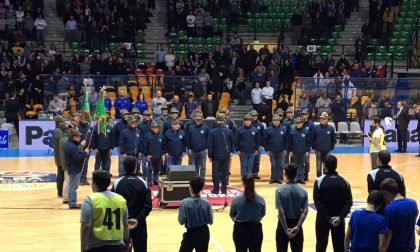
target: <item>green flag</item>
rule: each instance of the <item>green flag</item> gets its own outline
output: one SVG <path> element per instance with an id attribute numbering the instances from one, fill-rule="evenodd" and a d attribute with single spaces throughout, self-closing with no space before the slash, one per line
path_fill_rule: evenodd
<path id="1" fill-rule="evenodd" d="M 90 107 L 88 99 L 89 95 L 87 90 L 85 90 L 83 94 L 81 107 L 81 111 L 86 113 L 86 119 L 89 123 L 91 120 L 90 111 Z"/>
<path id="2" fill-rule="evenodd" d="M 98 133 L 102 133 L 101 132 L 106 135 L 106 123 L 107 117 L 104 100 L 105 92 L 101 90 L 99 97 L 99 98 L 94 114 L 96 115 L 98 128 Z"/>

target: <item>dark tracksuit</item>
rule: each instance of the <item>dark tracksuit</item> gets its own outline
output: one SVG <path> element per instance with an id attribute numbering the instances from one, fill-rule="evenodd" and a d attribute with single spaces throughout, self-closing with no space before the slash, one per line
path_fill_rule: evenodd
<path id="1" fill-rule="evenodd" d="M 240 165 L 241 169 L 240 172 L 241 176 L 247 176 L 253 173 L 253 169 L 254 161 L 259 150 L 261 143 L 260 131 L 256 128 L 252 126 L 247 127 L 243 126 L 236 130 L 235 142 L 236 150 L 240 152 Z"/>
<path id="2" fill-rule="evenodd" d="M 89 148 L 91 148 L 92 130 L 92 129 L 89 123 L 88 122 L 84 123 L 80 122 L 78 125 L 78 129 L 81 134 L 81 141 L 85 140 L 86 144 L 84 148 L 84 149 Z M 82 172 L 81 178 L 81 182 L 85 182 L 87 181 L 87 177 L 88 164 L 90 156 L 88 155 L 85 160 Z"/>
<path id="3" fill-rule="evenodd" d="M 257 155 L 256 155 L 253 163 L 252 172 L 256 174 L 260 173 L 259 172 L 260 164 L 261 153 L 261 149 L 259 146 Z M 251 125 L 256 128 L 259 132 L 259 138 L 262 139 L 264 134 L 264 128 L 263 124 L 259 121 L 256 121 L 251 123 Z M 259 144 L 261 145 L 261 141 Z"/>
<path id="4" fill-rule="evenodd" d="M 336 136 L 334 128 L 328 124 L 326 125 L 319 124 L 314 127 L 311 135 L 312 141 L 311 139 L 312 148 L 315 150 L 316 154 L 317 178 L 323 174 L 322 167 L 323 162 L 330 153 L 334 148 L 336 143 Z"/>
<path id="5" fill-rule="evenodd" d="M 185 133 L 184 131 L 180 129 L 176 131 L 175 131 L 171 129 L 165 132 L 163 136 L 163 140 L 165 151 L 168 155 L 168 167 L 171 165 L 181 165 L 182 161 L 183 154 L 187 146 Z"/>
<path id="6" fill-rule="evenodd" d="M 304 181 L 304 173 L 305 169 L 304 165 L 306 152 L 310 152 L 310 143 L 309 132 L 304 128 L 299 128 L 295 127 L 291 132 L 288 139 L 288 149 L 290 153 L 293 153 L 293 158 L 292 156 L 293 161 L 298 167 L 297 175 L 296 177 L 296 181 Z"/>
<path id="7" fill-rule="evenodd" d="M 98 125 L 94 125 L 92 136 L 92 143 L 91 145 L 92 149 L 96 150 L 95 165 L 95 170 L 100 169 L 109 171 L 111 163 L 111 150 L 113 149 L 114 145 L 113 133 L 113 129 L 111 125 L 107 124 L 106 127 L 106 134 L 102 133 L 103 132 L 98 131 Z"/>
<path id="8" fill-rule="evenodd" d="M 333 247 L 335 252 L 343 252 L 344 250 L 345 219 L 349 213 L 353 202 L 350 184 L 342 177 L 335 172 L 331 173 L 327 172 L 326 174 L 317 178 L 314 184 L 313 197 L 315 205 L 317 209 L 316 224 L 316 252 L 325 252 L 328 244 L 329 231 L 331 231 Z M 332 226 L 329 221 L 334 216 L 340 217 L 340 224 L 336 227 Z"/>
<path id="9" fill-rule="evenodd" d="M 383 166 L 378 166 L 378 168 L 373 170 L 369 172 L 367 176 L 368 190 L 369 194 L 372 190 L 380 190 L 380 186 L 381 182 L 387 178 L 391 178 L 395 180 L 397 182 L 399 189 L 399 193 L 404 197 L 406 197 L 406 192 L 405 183 L 403 177 L 399 172 L 395 170 L 390 166 L 385 167 Z"/>
<path id="10" fill-rule="evenodd" d="M 57 193 L 58 197 L 63 197 L 63 193 L 62 195 L 63 190 L 64 176 L 64 172 L 63 168 L 61 164 L 59 147 L 59 143 L 60 139 L 62 136 L 62 130 L 56 126 L 56 128 L 53 132 L 52 139 L 52 145 L 54 152 L 54 158 L 57 169 L 57 180 L 56 178 Z"/>
<path id="11" fill-rule="evenodd" d="M 120 136 L 122 133 L 122 131 L 128 127 L 127 122 L 128 121 L 122 120 L 118 122 L 117 122 L 113 128 L 113 132 L 112 130 L 113 135 L 113 139 L 114 147 L 117 147 L 118 149 L 118 170 L 120 175 L 124 174 L 123 161 L 119 147 Z"/>
<path id="12" fill-rule="evenodd" d="M 144 120 L 138 124 L 137 127 L 140 131 L 143 139 L 147 133 L 151 132 L 150 128 L 151 120 L 145 121 L 147 120 Z M 144 177 L 148 177 L 148 170 L 147 163 L 148 163 L 144 154 L 142 152 L 139 157 L 141 161 L 141 165 L 142 173 Z"/>
<path id="13" fill-rule="evenodd" d="M 134 156 L 138 158 L 139 153 L 141 153 L 143 148 L 142 139 L 142 137 L 140 132 L 137 127 L 131 128 L 132 127 L 127 127 L 126 129 L 122 131 L 119 142 L 120 153 L 121 155 Z M 120 177 L 124 175 L 126 170 L 122 170 L 118 172 Z"/>
<path id="14" fill-rule="evenodd" d="M 271 171 L 271 180 L 279 180 L 282 178 L 283 170 L 285 163 L 285 153 L 287 142 L 287 127 L 280 125 L 277 127 L 273 126 L 268 127 L 264 133 L 263 145 L 266 151 L 270 153 Z"/>
<path id="15" fill-rule="evenodd" d="M 148 164 L 148 175 L 147 177 L 149 186 L 154 183 L 157 184 L 158 180 L 159 172 L 162 162 L 162 157 L 164 153 L 164 147 L 162 138 L 159 133 L 155 134 L 150 132 L 145 135 L 144 140 L 144 156 L 146 157 L 151 156 L 150 160 Z"/>
<path id="16" fill-rule="evenodd" d="M 312 141 L 312 132 L 314 127 L 314 123 L 310 120 L 306 120 L 308 121 L 304 122 L 303 127 L 305 129 L 309 132 L 310 137 L 310 141 Z M 308 152 L 308 156 L 306 157 L 305 158 L 305 180 L 308 180 L 308 178 L 310 170 L 310 152 Z M 312 144 L 311 145 L 312 147 Z"/>
<path id="17" fill-rule="evenodd" d="M 226 193 L 227 187 L 227 175 L 230 158 L 234 145 L 234 137 L 232 131 L 224 125 L 218 125 L 210 131 L 208 141 L 208 156 L 212 161 L 212 167 L 213 193 L 219 193 L 219 184 L 221 183 L 222 187 L 221 189 L 222 193 Z"/>
<path id="18" fill-rule="evenodd" d="M 132 174 L 127 174 L 114 182 L 112 189 L 112 191 L 117 193 L 124 197 L 128 210 L 129 215 L 128 218 L 130 219 L 135 218 L 138 222 L 138 226 L 134 229 L 130 230 L 130 238 L 131 238 L 133 247 L 135 252 L 147 252 L 147 229 L 146 218 L 152 210 L 152 202 L 151 193 L 145 182 L 140 178 Z"/>
<path id="19" fill-rule="evenodd" d="M 196 175 L 205 178 L 206 170 L 207 148 L 207 142 L 209 131 L 208 127 L 203 123 L 198 126 L 194 123 L 194 124 L 189 126 L 187 133 L 187 146 L 190 151 L 191 149 L 190 160 L 190 164 L 195 166 L 196 171 Z"/>

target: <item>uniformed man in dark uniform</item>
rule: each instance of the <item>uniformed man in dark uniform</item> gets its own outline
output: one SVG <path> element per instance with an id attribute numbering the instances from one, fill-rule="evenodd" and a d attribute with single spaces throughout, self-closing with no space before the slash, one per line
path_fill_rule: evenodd
<path id="1" fill-rule="evenodd" d="M 295 128 L 290 132 L 288 144 L 288 149 L 290 153 L 290 156 L 297 167 L 298 171 L 297 170 L 296 182 L 298 183 L 305 184 L 304 177 L 304 168 L 305 158 L 308 154 L 310 150 L 311 145 L 310 144 L 310 139 L 308 131 L 303 127 L 303 119 L 299 116 L 295 121 Z"/>
<path id="2" fill-rule="evenodd" d="M 106 132 L 104 133 L 99 129 L 97 123 L 92 130 L 92 139 L 91 148 L 96 152 L 95 159 L 95 164 L 94 169 L 96 170 L 101 169 L 105 170 L 110 171 L 111 161 L 112 150 L 115 146 L 114 142 L 113 133 L 113 125 L 109 121 L 109 116 L 107 116 Z"/>
<path id="3" fill-rule="evenodd" d="M 199 177 L 205 178 L 206 171 L 207 151 L 207 142 L 209 131 L 208 127 L 203 123 L 203 117 L 201 113 L 197 112 L 191 115 L 194 125 L 189 126 L 187 136 L 186 134 L 187 140 L 188 154 L 190 158 L 190 164 L 194 165 L 196 170 L 196 176 L 201 176 Z"/>
<path id="4" fill-rule="evenodd" d="M 143 144 L 142 137 L 140 131 L 137 127 L 137 122 L 135 118 L 131 115 L 127 115 L 127 121 L 128 127 L 122 131 L 119 141 L 120 154 L 124 160 L 127 156 L 134 156 L 138 158 L 139 154 L 141 153 L 143 148 Z M 121 171 L 124 173 L 120 173 L 119 176 L 120 177 L 124 175 L 125 171 Z"/>
<path id="5" fill-rule="evenodd" d="M 117 149 L 118 153 L 118 168 L 119 176 L 122 176 L 124 173 L 123 164 L 122 166 L 123 159 L 121 153 L 119 149 L 119 143 L 122 132 L 124 130 L 127 128 L 127 117 L 129 114 L 127 110 L 123 109 L 120 112 L 121 116 L 121 120 L 116 123 L 113 129 L 113 134 L 114 144 Z"/>
<path id="6" fill-rule="evenodd" d="M 313 192 L 313 199 L 317 209 L 316 222 L 316 252 L 325 252 L 328 244 L 329 233 L 331 229 L 333 247 L 335 252 L 344 252 L 345 219 L 350 212 L 353 202 L 352 194 L 350 184 L 336 172 L 337 164 L 337 158 L 333 155 L 328 155 L 325 160 L 325 167 L 326 173 L 315 180 Z"/>
<path id="7" fill-rule="evenodd" d="M 252 116 L 249 114 L 245 114 L 243 121 L 243 126 L 239 127 L 236 132 L 235 139 L 235 144 L 238 155 L 240 159 L 240 173 L 241 177 L 248 176 L 253 174 L 253 169 L 254 161 L 258 153 L 261 143 L 260 130 L 259 130 L 251 125 L 252 121 Z"/>
<path id="8" fill-rule="evenodd" d="M 230 117 L 230 110 L 227 109 L 225 113 L 225 118 L 226 124 L 230 130 L 234 133 L 235 133 L 236 129 L 236 125 L 234 121 Z"/>
<path id="9" fill-rule="evenodd" d="M 131 111 L 131 115 L 133 115 L 136 119 L 136 120 L 140 122 L 142 118 L 142 116 L 139 109 L 137 107 L 133 107 Z"/>
<path id="10" fill-rule="evenodd" d="M 272 125 L 268 127 L 264 133 L 263 145 L 266 151 L 270 158 L 271 166 L 271 177 L 269 183 L 277 183 L 281 184 L 281 180 L 285 163 L 285 156 L 287 141 L 287 127 L 280 125 L 281 117 L 277 114 L 273 114 Z"/>
<path id="11" fill-rule="evenodd" d="M 225 123 L 225 114 L 218 114 L 216 118 L 217 126 L 211 130 L 209 134 L 208 145 L 208 156 L 212 163 L 212 173 L 213 187 L 212 194 L 219 194 L 219 186 L 221 182 L 221 192 L 225 194 L 227 190 L 227 175 L 230 157 L 232 153 L 234 145 L 234 137 L 230 129 L 226 128 Z"/>
<path id="12" fill-rule="evenodd" d="M 181 128 L 180 124 L 177 118 L 171 121 L 171 128 L 164 133 L 163 138 L 164 146 L 166 154 L 168 161 L 168 167 L 171 165 L 181 165 L 183 156 L 186 149 L 187 143 L 185 133 Z"/>
<path id="13" fill-rule="evenodd" d="M 189 127 L 190 127 L 195 124 L 194 119 L 195 115 L 199 113 L 201 113 L 201 111 L 197 109 L 196 109 L 192 111 L 190 115 L 191 120 L 187 121 L 184 125 L 184 129 L 183 129 L 186 134 L 187 136 L 188 134 Z M 189 164 L 191 165 L 190 161 Z"/>
<path id="14" fill-rule="evenodd" d="M 288 107 L 286 111 L 286 114 L 283 119 L 282 124 L 286 125 L 286 127 L 288 131 L 288 135 L 290 135 L 290 132 L 295 128 L 295 124 L 294 113 L 293 107 Z M 285 157 L 285 164 L 291 163 L 291 159 L 289 151 L 287 149 Z"/>
<path id="15" fill-rule="evenodd" d="M 79 131 L 82 135 L 82 141 L 86 141 L 86 145 L 84 147 L 84 148 L 88 148 L 91 150 L 92 129 L 90 122 L 87 121 L 87 112 L 83 111 L 81 115 L 79 124 L 78 125 L 78 129 Z M 84 162 L 84 166 L 83 167 L 80 181 L 80 185 L 89 185 L 88 181 L 87 180 L 87 174 L 89 158 L 91 156 L 87 156 Z"/>
<path id="16" fill-rule="evenodd" d="M 145 135 L 150 132 L 150 125 L 152 121 L 151 118 L 151 112 L 147 110 L 146 109 L 143 113 L 143 118 L 138 124 L 138 126 L 137 126 L 141 133 L 143 140 L 145 136 Z M 142 173 L 144 177 L 147 177 L 148 175 L 148 169 L 147 165 L 148 163 L 144 154 L 142 153 L 140 154 Z"/>
<path id="17" fill-rule="evenodd" d="M 166 120 L 164 124 L 163 133 L 164 133 L 172 128 L 171 123 L 173 120 L 177 119 L 179 124 L 182 130 L 183 128 L 183 127 L 182 123 L 178 120 L 179 114 L 179 112 L 177 108 L 176 107 L 172 107 L 170 111 L 170 117 Z"/>
<path id="18" fill-rule="evenodd" d="M 381 182 L 387 178 L 391 178 L 395 180 L 398 185 L 399 189 L 399 193 L 404 197 L 406 197 L 406 189 L 404 179 L 402 175 L 397 171 L 392 168 L 389 164 L 391 160 L 391 155 L 387 150 L 383 150 L 378 153 L 377 164 L 377 168 L 369 172 L 367 176 L 368 190 L 369 193 L 374 190 L 380 190 L 380 186 Z"/>
<path id="19" fill-rule="evenodd" d="M 147 226 L 146 219 L 152 209 L 152 202 L 151 193 L 145 181 L 134 174 L 138 163 L 137 157 L 129 156 L 124 159 L 123 163 L 125 171 L 125 175 L 115 181 L 112 187 L 112 191 L 115 192 L 124 197 L 128 209 L 129 219 L 137 219 L 137 227 L 130 230 L 130 238 L 135 252 L 147 252 Z"/>
<path id="20" fill-rule="evenodd" d="M 167 106 L 165 105 L 164 104 L 161 108 L 161 114 L 156 118 L 153 119 L 159 124 L 159 131 L 161 135 L 163 135 L 164 125 L 166 121 L 169 117 L 169 111 Z"/>
<path id="21" fill-rule="evenodd" d="M 61 122 L 62 123 L 66 121 L 65 120 L 61 115 L 57 115 L 59 116 L 54 117 L 55 124 L 55 128 L 52 135 L 52 145 L 54 153 L 54 158 L 57 169 L 57 177 L 56 181 L 57 191 L 57 196 L 60 198 L 64 197 L 63 196 L 63 190 L 64 176 L 64 172 L 63 168 L 61 164 L 59 146 L 59 142 L 61 137 L 63 133 L 59 126 Z"/>
<path id="22" fill-rule="evenodd" d="M 258 120 L 258 112 L 255 110 L 251 110 L 250 114 L 252 117 L 252 123 L 251 125 L 257 129 L 259 134 L 259 138 L 262 139 L 264 135 L 264 127 L 262 123 Z M 255 157 L 252 168 L 252 172 L 254 176 L 255 179 L 260 179 L 260 176 L 258 175 L 260 166 L 261 151 L 262 147 L 260 146 L 258 147 L 258 151 Z M 261 141 L 258 143 L 261 145 Z"/>
<path id="23" fill-rule="evenodd" d="M 311 143 L 316 155 L 317 178 L 322 175 L 322 165 L 325 159 L 330 153 L 334 149 L 336 142 L 336 136 L 334 128 L 328 124 L 328 113 L 323 111 L 319 117 L 320 119 L 320 124 L 314 127 L 312 133 L 312 138 Z"/>
<path id="24" fill-rule="evenodd" d="M 162 158 L 165 152 L 165 148 L 164 147 L 162 138 L 159 132 L 159 124 L 153 120 L 150 125 L 152 131 L 145 134 L 144 139 L 144 154 L 148 163 L 148 173 L 147 180 L 149 186 L 158 185 L 159 173 L 161 166 L 162 162 Z"/>
<path id="25" fill-rule="evenodd" d="M 304 108 L 300 113 L 301 116 L 303 120 L 303 128 L 308 131 L 310 139 L 310 142 L 312 139 L 312 133 L 314 125 L 312 121 L 312 120 L 309 119 L 309 113 L 308 109 Z M 304 181 L 308 181 L 309 177 L 310 167 L 310 152 L 308 152 L 308 154 L 305 158 L 305 177 Z"/>

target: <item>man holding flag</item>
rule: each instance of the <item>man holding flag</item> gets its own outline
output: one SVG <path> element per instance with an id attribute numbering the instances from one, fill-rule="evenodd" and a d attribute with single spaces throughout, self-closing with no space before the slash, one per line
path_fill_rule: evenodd
<path id="1" fill-rule="evenodd" d="M 77 127 L 79 131 L 81 134 L 81 139 L 87 143 L 85 144 L 83 149 L 87 149 L 91 150 L 92 132 L 92 128 L 90 124 L 91 120 L 90 109 L 88 98 L 88 92 L 85 87 L 85 90 L 83 94 L 83 95 L 81 107 L 81 114 L 80 121 Z M 87 155 L 83 163 L 82 172 L 80 180 L 80 185 L 89 185 L 88 181 L 87 180 L 87 174 L 89 158 L 91 156 Z"/>

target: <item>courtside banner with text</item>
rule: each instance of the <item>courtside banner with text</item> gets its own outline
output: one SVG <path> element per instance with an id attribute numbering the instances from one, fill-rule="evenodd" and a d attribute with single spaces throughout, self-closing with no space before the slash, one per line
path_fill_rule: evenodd
<path id="1" fill-rule="evenodd" d="M 19 149 L 24 150 L 49 150 L 49 140 L 50 142 L 49 133 L 50 130 L 54 130 L 55 126 L 55 122 L 51 120 L 51 121 L 27 120 L 23 120 L 19 122 Z"/>
<path id="2" fill-rule="evenodd" d="M 386 146 L 388 150 L 391 148 L 391 150 L 398 147 L 397 138 L 397 131 L 395 127 L 395 120 L 392 120 L 390 126 L 386 126 L 385 120 L 381 120 L 381 125 L 384 127 L 385 131 L 385 140 Z M 407 138 L 408 136 L 407 148 L 413 147 L 418 147 L 418 133 L 416 127 L 417 129 L 417 120 L 410 120 L 409 124 Z M 370 127 L 372 123 L 372 120 L 368 119 L 366 119 L 364 123 L 364 134 L 365 134 L 369 133 Z M 364 146 L 369 146 L 369 141 L 367 137 L 365 137 L 364 140 Z"/>

